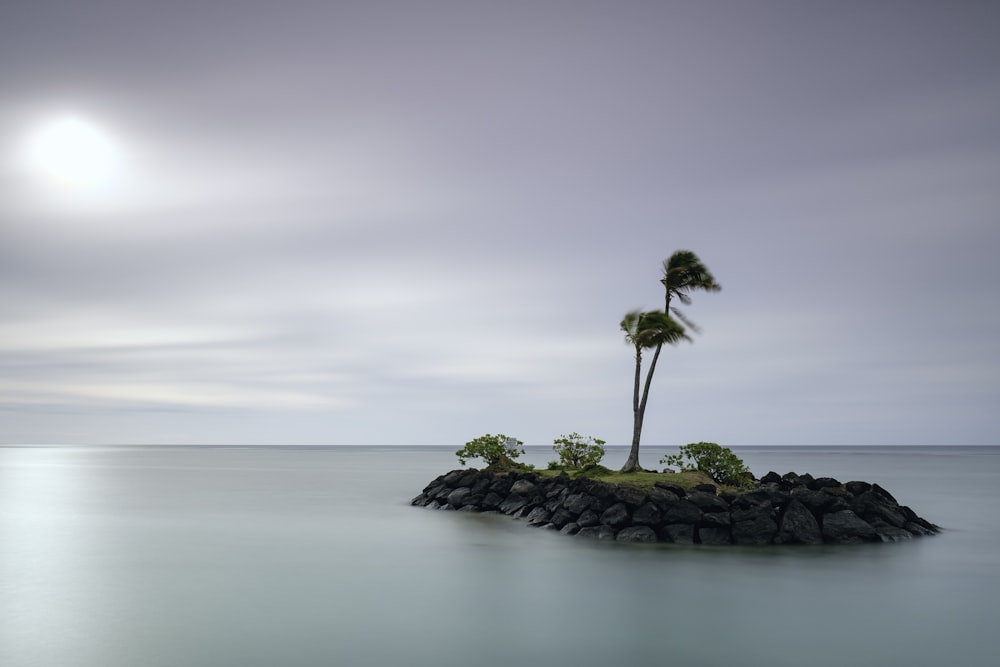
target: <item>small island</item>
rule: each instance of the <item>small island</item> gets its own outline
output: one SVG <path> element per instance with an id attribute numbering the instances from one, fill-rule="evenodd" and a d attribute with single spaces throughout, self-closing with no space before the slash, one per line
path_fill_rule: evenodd
<path id="1" fill-rule="evenodd" d="M 623 542 L 722 545 L 809 545 L 899 541 L 937 533 L 941 528 L 920 517 L 877 484 L 860 481 L 840 482 L 832 478 L 770 472 L 742 488 L 720 486 L 698 470 L 674 475 L 648 472 L 633 473 L 634 481 L 622 484 L 600 480 L 601 474 L 622 475 L 608 471 L 594 476 L 547 471 L 458 469 L 437 477 L 410 504 L 444 510 L 499 513 L 526 520 L 530 525 L 557 530 L 562 533 Z"/>

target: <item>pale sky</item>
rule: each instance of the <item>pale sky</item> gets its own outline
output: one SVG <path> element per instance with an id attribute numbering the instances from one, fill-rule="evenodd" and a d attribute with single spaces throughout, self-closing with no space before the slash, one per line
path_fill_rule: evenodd
<path id="1" fill-rule="evenodd" d="M 167 443 L 456 445 L 487 432 L 512 434 L 535 446 L 574 430 L 621 445 L 630 442 L 633 357 L 617 326 L 626 310 L 661 307 L 660 263 L 678 248 L 695 251 L 724 287 L 718 294 L 697 294 L 686 312 L 703 330 L 694 343 L 665 350 L 653 383 L 643 441 L 656 446 L 707 440 L 726 445 L 1000 445 L 1000 3 L 985 1 L 730 2 L 612 1 L 240 1 L 12 0 L 0 13 L 0 443 Z M 32 149 L 56 119 L 69 117 L 89 128 L 99 146 L 43 164 Z"/>

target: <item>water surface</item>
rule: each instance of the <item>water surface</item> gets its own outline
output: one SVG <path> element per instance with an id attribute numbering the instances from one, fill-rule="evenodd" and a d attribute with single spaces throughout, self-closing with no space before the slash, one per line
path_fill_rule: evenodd
<path id="1" fill-rule="evenodd" d="M 503 517 L 414 509 L 407 504 L 433 477 L 458 465 L 451 448 L 0 447 L 0 665 L 88 667 L 202 665 L 507 665 L 511 664 L 636 665 L 941 665 L 959 659 L 972 664 L 993 664 L 998 646 L 994 624 L 1000 616 L 1000 576 L 997 572 L 1000 448 L 735 448 L 756 474 L 796 472 L 878 482 L 924 517 L 947 528 L 943 535 L 898 544 L 802 548 L 723 548 L 623 545 L 567 537 Z M 543 449 L 528 451 L 527 460 L 541 466 L 553 455 Z M 643 462 L 652 466 L 663 452 L 650 447 Z M 607 463 L 624 461 L 624 452 L 612 450 Z"/>

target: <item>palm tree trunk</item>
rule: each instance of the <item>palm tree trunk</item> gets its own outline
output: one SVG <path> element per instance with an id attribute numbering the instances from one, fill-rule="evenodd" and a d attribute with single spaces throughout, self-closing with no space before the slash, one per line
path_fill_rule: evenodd
<path id="1" fill-rule="evenodd" d="M 625 464 L 619 472 L 630 472 L 643 470 L 639 464 L 638 457 L 642 426 L 652 378 L 662 348 L 662 344 L 656 347 L 650 364 L 640 401 L 639 396 L 640 370 L 639 356 L 637 354 L 637 363 L 634 387 L 633 404 L 634 414 L 633 437 L 630 452 Z"/>
<path id="2" fill-rule="evenodd" d="M 638 462 L 638 454 L 640 437 L 642 425 L 642 416 L 640 412 L 640 400 L 641 358 L 641 347 L 636 344 L 636 362 L 633 393 L 633 434 L 630 452 L 626 462 L 620 472 L 630 472 L 639 469 Z"/>

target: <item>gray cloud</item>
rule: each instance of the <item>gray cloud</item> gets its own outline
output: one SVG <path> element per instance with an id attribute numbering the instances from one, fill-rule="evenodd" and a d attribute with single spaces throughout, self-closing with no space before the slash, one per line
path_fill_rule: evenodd
<path id="1" fill-rule="evenodd" d="M 533 3 L 127 3 L 104 0 L 91 3 L 18 3 L 6 12 L 0 45 L 0 126 L 4 155 L 0 185 L 0 442 L 287 442 L 349 444 L 458 444 L 485 431 L 515 432 L 532 445 L 576 429 L 622 445 L 630 434 L 631 353 L 616 328 L 626 309 L 659 306 L 658 264 L 676 248 L 694 249 L 724 283 L 723 293 L 698 296 L 689 313 L 705 330 L 696 343 L 667 351 L 653 390 L 645 440 L 661 445 L 708 439 L 730 444 L 993 444 L 997 430 L 1000 322 L 996 298 L 1000 159 L 997 9 L 988 3 L 911 3 L 904 12 L 887 3 Z M 114 132 L 127 164 L 119 189 L 100 200 L 52 192 L 18 167 L 16 147 L 46 114 L 68 108 L 92 117 Z"/>

